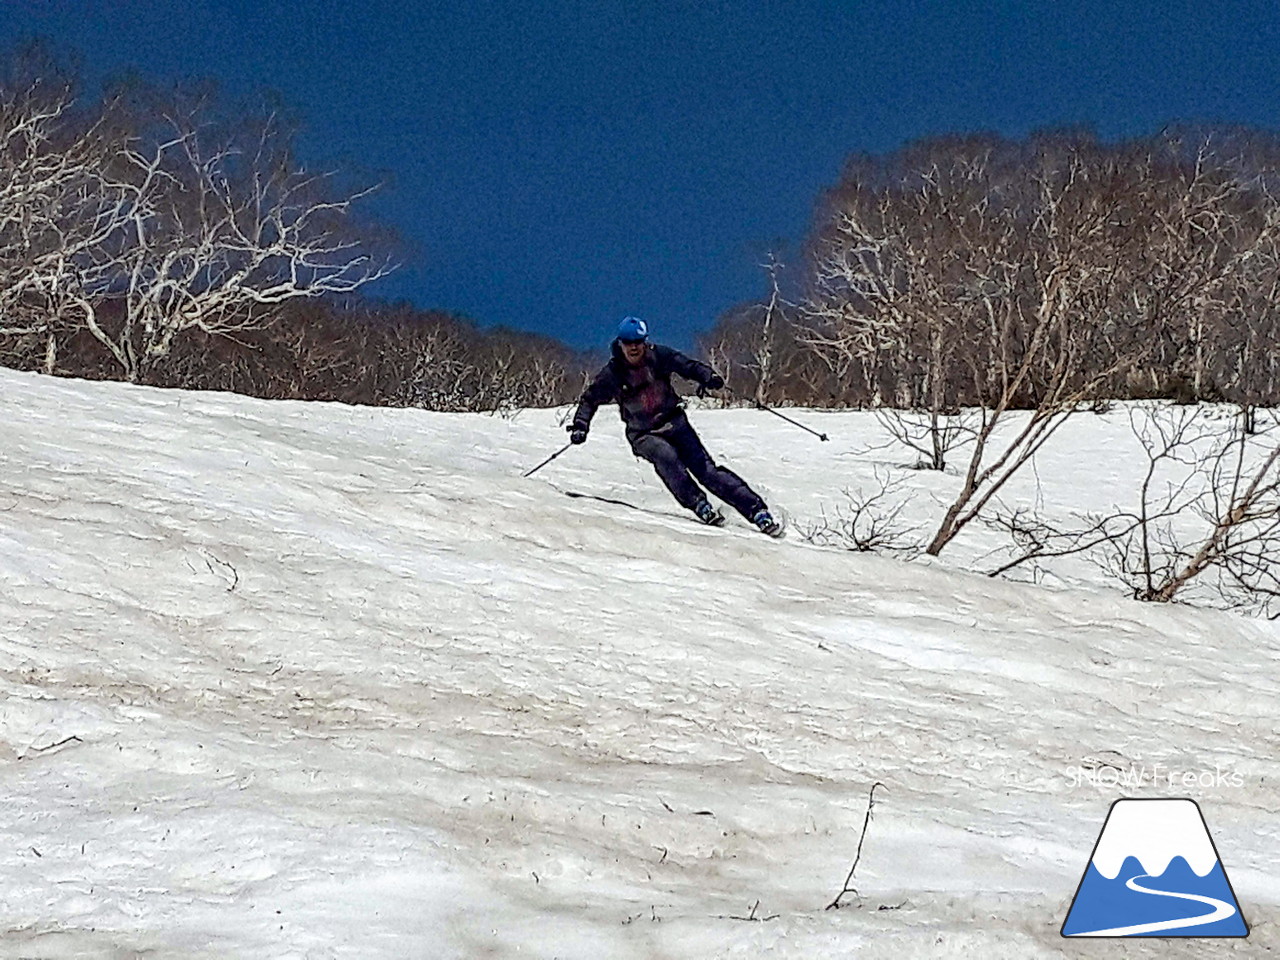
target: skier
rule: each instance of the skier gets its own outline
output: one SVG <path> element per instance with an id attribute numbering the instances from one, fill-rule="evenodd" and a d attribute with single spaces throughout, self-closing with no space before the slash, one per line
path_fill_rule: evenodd
<path id="1" fill-rule="evenodd" d="M 649 342 L 647 325 L 637 317 L 623 318 L 611 347 L 612 358 L 584 391 L 568 429 L 572 444 L 585 443 L 592 418 L 600 405 L 617 401 L 625 428 L 626 436 L 635 455 L 651 462 L 662 481 L 681 505 L 693 511 L 702 522 L 720 526 L 726 519 L 708 500 L 698 481 L 717 497 L 731 505 L 760 530 L 772 536 L 781 536 L 783 527 L 772 517 L 764 501 L 737 474 L 713 462 L 688 420 L 680 400 L 669 379 L 675 372 L 711 390 L 723 388 L 724 380 L 708 365 L 692 360 L 672 348 Z"/>

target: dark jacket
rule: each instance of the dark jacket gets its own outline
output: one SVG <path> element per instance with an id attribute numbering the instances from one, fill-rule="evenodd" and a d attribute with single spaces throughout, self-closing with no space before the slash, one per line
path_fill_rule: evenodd
<path id="1" fill-rule="evenodd" d="M 572 424 L 574 428 L 587 429 L 598 407 L 616 400 L 629 440 L 633 441 L 640 435 L 657 429 L 684 414 L 680 399 L 669 381 L 673 372 L 704 386 L 714 372 L 708 365 L 691 359 L 672 348 L 651 343 L 640 366 L 632 367 L 623 356 L 619 341 L 615 340 L 611 348 L 612 359 L 596 376 L 581 397 Z"/>

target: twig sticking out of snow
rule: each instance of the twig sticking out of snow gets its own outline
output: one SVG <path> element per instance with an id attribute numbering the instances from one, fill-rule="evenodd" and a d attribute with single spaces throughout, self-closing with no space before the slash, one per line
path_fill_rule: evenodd
<path id="1" fill-rule="evenodd" d="M 57 742 L 41 747 L 32 746 L 23 754 L 19 756 L 19 759 L 25 759 L 33 754 L 42 754 L 53 751 L 70 743 L 83 743 L 84 741 L 79 737 L 75 735 L 71 735 Z"/>
<path id="2" fill-rule="evenodd" d="M 843 888 L 833 901 L 827 905 L 826 910 L 839 909 L 842 905 L 841 900 L 847 894 L 851 893 L 856 896 L 860 896 L 855 888 L 851 886 L 852 881 L 861 856 L 863 845 L 872 816 L 875 800 L 875 788 L 886 786 L 877 780 L 870 789 L 868 804 L 863 826 L 853 863 L 844 883 Z"/>
<path id="3" fill-rule="evenodd" d="M 759 908 L 761 901 L 757 899 L 751 909 L 748 916 L 730 915 L 726 917 L 719 917 L 719 919 L 727 919 L 752 922 L 767 922 L 778 918 L 780 914 L 774 914 L 762 916 L 757 916 L 757 912 Z"/>

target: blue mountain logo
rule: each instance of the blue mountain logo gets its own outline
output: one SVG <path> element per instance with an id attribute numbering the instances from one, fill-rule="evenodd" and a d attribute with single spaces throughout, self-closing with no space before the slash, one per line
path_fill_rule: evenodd
<path id="1" fill-rule="evenodd" d="M 1189 799 L 1121 800 L 1113 802 L 1061 931 L 1064 937 L 1182 936 L 1189 937 L 1247 937 L 1249 932 L 1198 805 Z"/>

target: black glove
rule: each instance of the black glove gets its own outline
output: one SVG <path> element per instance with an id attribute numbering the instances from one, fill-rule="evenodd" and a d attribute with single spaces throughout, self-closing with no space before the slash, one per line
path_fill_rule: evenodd
<path id="1" fill-rule="evenodd" d="M 587 429 L 575 426 L 571 426 L 566 429 L 568 429 L 570 434 L 570 442 L 576 445 L 585 443 L 587 438 Z"/>
<path id="2" fill-rule="evenodd" d="M 708 390 L 719 390 L 725 386 L 725 381 L 720 375 L 713 373 L 705 382 L 704 385 Z"/>

